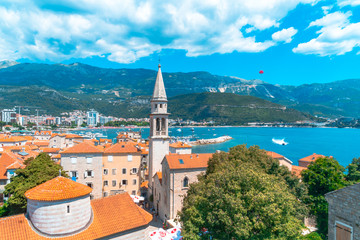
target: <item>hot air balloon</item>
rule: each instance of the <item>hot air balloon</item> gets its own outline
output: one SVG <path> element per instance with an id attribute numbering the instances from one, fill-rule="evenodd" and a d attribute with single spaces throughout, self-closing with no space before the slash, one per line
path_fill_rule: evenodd
<path id="1" fill-rule="evenodd" d="M 265 71 L 261 70 L 260 69 L 259 74 L 263 74 L 264 72 Z"/>

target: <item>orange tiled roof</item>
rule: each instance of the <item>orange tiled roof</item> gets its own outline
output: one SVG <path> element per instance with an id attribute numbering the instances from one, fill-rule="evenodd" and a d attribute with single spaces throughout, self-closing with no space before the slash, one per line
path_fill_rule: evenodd
<path id="1" fill-rule="evenodd" d="M 6 170 L 7 172 L 7 167 L 16 162 L 18 161 L 16 159 L 11 153 L 7 152 L 3 152 L 1 156 L 0 157 L 0 178 L 1 180 L 5 180 L 7 179 Z"/>
<path id="2" fill-rule="evenodd" d="M 66 149 L 60 154 L 75 153 L 102 153 L 102 150 L 93 145 L 91 145 L 85 142 L 78 144 L 72 147 Z"/>
<path id="3" fill-rule="evenodd" d="M 34 138 L 31 136 L 24 136 L 22 137 L 28 141 L 32 141 Z"/>
<path id="4" fill-rule="evenodd" d="M 170 147 L 175 148 L 191 148 L 191 146 L 185 143 L 181 142 L 178 142 L 170 144 Z"/>
<path id="5" fill-rule="evenodd" d="M 113 141 L 110 139 L 100 139 L 100 143 L 106 142 L 110 143 Z"/>
<path id="6" fill-rule="evenodd" d="M 206 168 L 208 164 L 208 160 L 212 157 L 213 154 L 208 154 L 205 153 L 201 154 L 170 154 L 165 157 L 170 169 L 178 169 L 197 168 Z"/>
<path id="7" fill-rule="evenodd" d="M 91 193 L 92 189 L 84 184 L 78 183 L 62 176 L 59 176 L 55 178 L 37 186 L 25 192 L 25 195 L 28 199 L 42 201 L 55 201 L 74 198 L 86 195 Z"/>
<path id="8" fill-rule="evenodd" d="M 12 136 L 10 137 L 6 137 L 0 138 L 0 142 L 20 142 L 27 141 L 24 137 L 16 136 Z"/>
<path id="9" fill-rule="evenodd" d="M 79 138 L 83 139 L 83 137 L 79 135 L 73 134 L 67 134 L 65 138 L 69 139 L 72 138 Z"/>
<path id="10" fill-rule="evenodd" d="M 141 183 L 140 188 L 148 188 L 148 183 L 150 182 L 147 181 L 145 181 Z"/>
<path id="11" fill-rule="evenodd" d="M 57 155 L 52 155 L 51 158 L 54 159 L 60 159 L 61 158 L 61 154 L 55 154 Z"/>
<path id="12" fill-rule="evenodd" d="M 80 233 L 65 237 L 58 237 L 55 239 L 64 240 L 83 240 L 105 238 L 110 235 L 123 232 L 145 226 L 152 220 L 152 215 L 136 205 L 131 198 L 128 193 L 124 193 L 104 198 L 93 200 L 91 202 L 93 213 L 93 220 L 89 227 Z M 27 219 L 24 214 L 17 215 L 8 217 L 0 218 L 0 235 L 2 240 L 37 240 L 54 239 L 39 235 L 33 230 L 29 224 Z"/>
<path id="13" fill-rule="evenodd" d="M 301 172 L 306 169 L 307 169 L 307 168 L 299 166 L 292 165 L 292 169 L 291 172 L 296 175 L 296 176 L 300 178 L 301 176 Z"/>
<path id="14" fill-rule="evenodd" d="M 316 159 L 325 157 L 324 155 L 313 153 L 312 155 L 305 157 L 299 160 L 299 161 L 310 162 L 316 161 Z"/>
<path id="15" fill-rule="evenodd" d="M 60 148 L 56 148 L 44 147 L 40 147 L 40 151 L 47 153 L 56 153 L 60 151 Z"/>
<path id="16" fill-rule="evenodd" d="M 135 153 L 140 152 L 138 148 L 136 148 L 135 144 L 130 142 L 122 142 L 115 144 L 105 149 L 105 153 Z"/>
<path id="17" fill-rule="evenodd" d="M 285 157 L 277 153 L 270 151 L 266 151 L 266 154 L 271 157 L 275 159 L 280 159 Z"/>
<path id="18" fill-rule="evenodd" d="M 50 141 L 48 140 L 35 140 L 37 141 L 33 141 L 32 143 L 27 142 L 29 143 L 26 144 L 31 145 L 29 144 L 35 145 L 41 147 L 48 147 L 50 143 Z"/>

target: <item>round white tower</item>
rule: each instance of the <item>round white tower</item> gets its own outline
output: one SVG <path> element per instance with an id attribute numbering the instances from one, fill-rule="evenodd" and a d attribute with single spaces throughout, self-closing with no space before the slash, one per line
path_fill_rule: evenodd
<path id="1" fill-rule="evenodd" d="M 27 191 L 25 195 L 27 199 L 27 213 L 34 228 L 36 228 L 41 233 L 52 236 L 62 236 L 78 232 L 83 230 L 91 223 L 92 217 L 92 212 L 90 202 L 90 194 L 92 189 L 89 187 L 66 178 L 59 176 Z"/>

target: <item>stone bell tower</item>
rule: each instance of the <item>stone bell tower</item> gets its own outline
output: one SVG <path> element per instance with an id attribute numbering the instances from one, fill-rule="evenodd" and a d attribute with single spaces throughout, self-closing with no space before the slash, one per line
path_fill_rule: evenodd
<path id="1" fill-rule="evenodd" d="M 158 67 L 158 71 L 154 89 L 151 101 L 150 127 L 149 146 L 149 186 L 151 193 L 153 189 L 152 179 L 155 173 L 162 170 L 161 163 L 165 155 L 169 153 L 169 141 L 170 139 L 168 135 L 168 118 L 169 114 L 167 111 L 167 98 L 166 94 L 162 75 L 161 70 L 161 66 L 159 63 Z"/>

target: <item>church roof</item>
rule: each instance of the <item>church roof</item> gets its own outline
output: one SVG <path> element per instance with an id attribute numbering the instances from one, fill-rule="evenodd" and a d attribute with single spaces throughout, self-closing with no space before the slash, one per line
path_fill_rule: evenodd
<path id="1" fill-rule="evenodd" d="M 208 165 L 208 160 L 211 158 L 213 154 L 204 153 L 202 154 L 170 154 L 165 157 L 170 169 L 187 169 L 202 168 L 206 168 Z"/>
<path id="2" fill-rule="evenodd" d="M 159 63 L 159 67 L 156 80 L 154 89 L 153 93 L 152 100 L 156 100 L 167 101 L 166 91 L 165 90 L 162 74 L 161 70 L 161 66 Z"/>
<path id="3" fill-rule="evenodd" d="M 25 192 L 25 195 L 28 199 L 42 201 L 55 201 L 69 199 L 87 195 L 93 192 L 91 188 L 83 184 L 81 184 L 67 178 L 60 176 L 55 178 L 37 186 Z"/>
<path id="4" fill-rule="evenodd" d="M 93 200 L 92 199 L 91 204 L 93 212 L 93 220 L 89 227 L 83 231 L 73 235 L 53 238 L 59 240 L 75 240 L 96 239 L 105 238 L 110 235 L 123 232 L 145 226 L 152 220 L 152 215 L 136 205 L 133 201 L 128 193 L 123 193 L 112 196 Z M 27 240 L 31 239 L 36 240 L 54 239 L 37 234 L 30 225 L 28 221 L 29 221 L 24 214 L 18 215 L 0 218 L 0 235 L 2 240 L 11 240 L 15 239 L 20 240 Z"/>

